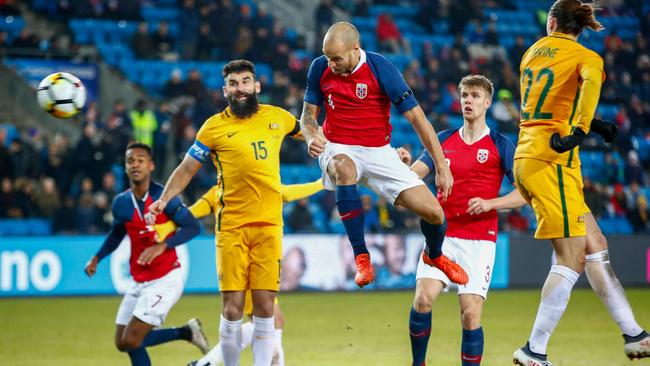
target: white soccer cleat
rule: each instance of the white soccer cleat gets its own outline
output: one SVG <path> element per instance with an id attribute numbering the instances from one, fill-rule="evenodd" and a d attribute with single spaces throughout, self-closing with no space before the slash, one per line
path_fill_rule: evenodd
<path id="1" fill-rule="evenodd" d="M 638 337 L 642 339 L 636 340 L 631 340 L 630 342 L 626 342 L 624 346 L 624 350 L 626 355 L 630 360 L 634 360 L 643 358 L 650 357 L 650 335 L 644 332 Z"/>
<path id="2" fill-rule="evenodd" d="M 534 357 L 527 352 L 526 346 L 514 351 L 513 358 L 513 364 L 523 366 L 552 366 L 552 363 Z"/>
<path id="3" fill-rule="evenodd" d="M 200 320 L 197 318 L 193 318 L 188 321 L 187 325 L 190 329 L 192 333 L 192 339 L 189 341 L 200 349 L 203 354 L 205 354 L 210 350 L 209 344 L 207 338 L 204 333 L 202 327 Z"/>

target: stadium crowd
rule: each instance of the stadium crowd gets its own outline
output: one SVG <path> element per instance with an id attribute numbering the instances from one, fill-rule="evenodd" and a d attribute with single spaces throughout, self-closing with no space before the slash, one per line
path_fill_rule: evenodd
<path id="1" fill-rule="evenodd" d="M 116 100 L 111 111 L 99 111 L 93 103 L 84 111 L 82 137 L 76 142 L 61 134 L 48 138 L 37 129 L 17 130 L 11 123 L 0 124 L 0 219 L 39 217 L 51 220 L 54 232 L 93 233 L 106 231 L 111 222 L 110 203 L 115 194 L 125 188 L 123 155 L 126 144 L 133 138 L 153 146 L 159 180 L 164 180 L 164 167 L 168 161 L 177 162 L 193 142 L 196 132 L 206 117 L 223 109 L 226 104 L 220 89 L 209 87 L 200 71 L 173 69 L 162 89 L 151 93 L 159 98 L 154 106 L 141 99 L 130 106 L 124 100 Z M 491 11 L 515 9 L 511 1 L 441 0 L 400 1 L 418 9 L 410 17 L 395 19 L 387 13 L 380 13 L 374 19 L 372 9 L 388 2 L 363 0 L 353 2 L 321 0 L 314 15 L 317 37 L 335 20 L 335 14 L 347 14 L 352 20 L 372 18 L 372 33 L 362 30 L 362 44 L 374 44 L 402 69 L 404 77 L 438 131 L 455 126 L 462 112 L 456 84 L 465 74 L 482 73 L 494 82 L 496 91 L 489 124 L 516 140 L 518 128 L 519 60 L 532 41 L 543 34 L 545 20 L 541 14 L 535 14 L 537 31 L 534 37 L 516 36 L 512 41 L 504 42 L 505 33 L 497 28 L 499 20 Z M 263 89 L 259 101 L 281 106 L 299 117 L 307 71 L 312 57 L 320 52 L 307 50 L 304 36 L 287 29 L 261 5 L 252 2 L 184 0 L 177 3 L 179 35 L 171 36 L 166 22 L 160 22 L 155 32 L 139 15 L 143 7 L 155 6 L 157 1 L 81 1 L 52 1 L 38 11 L 56 15 L 62 20 L 79 17 L 141 20 L 128 44 L 137 59 L 218 61 L 241 58 L 270 65 L 272 72 L 272 83 L 262 77 Z M 623 218 L 635 232 L 650 232 L 650 208 L 648 204 L 650 156 L 650 9 L 643 1 L 609 1 L 601 17 L 636 17 L 639 27 L 632 37 L 609 28 L 601 46 L 607 75 L 600 103 L 617 106 L 604 117 L 615 120 L 622 132 L 613 146 L 605 146 L 599 137 L 587 139 L 582 149 L 603 158 L 585 168 L 585 197 L 596 218 Z M 285 211 L 285 224 L 290 232 L 344 232 L 336 213 L 333 193 L 324 192 L 291 205 Z M 367 190 L 362 199 L 368 232 L 398 232 L 416 230 L 419 222 L 404 210 L 393 207 Z M 533 210 L 527 207 L 502 213 L 501 227 L 514 231 L 527 232 L 535 228 Z M 282 149 L 281 163 L 318 168 L 308 156 L 303 143 L 287 140 Z M 214 183 L 214 172 L 206 165 L 187 191 L 186 203 L 191 203 Z M 35 38 L 25 47 L 22 33 L 9 43 L 6 32 L 0 31 L 0 48 L 37 47 L 41 42 Z M 415 28 L 452 39 L 451 43 L 421 42 L 411 34 Z M 12 0 L 0 1 L 0 16 L 20 15 Z M 416 158 L 422 147 L 406 144 Z"/>

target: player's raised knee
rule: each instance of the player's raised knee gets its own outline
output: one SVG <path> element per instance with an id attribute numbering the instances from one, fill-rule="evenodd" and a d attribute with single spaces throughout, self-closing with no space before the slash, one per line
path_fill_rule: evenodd
<path id="1" fill-rule="evenodd" d="M 428 206 L 421 217 L 423 219 L 429 223 L 435 225 L 439 225 L 443 223 L 445 218 L 443 208 L 438 204 Z"/>
<path id="2" fill-rule="evenodd" d="M 328 173 L 334 178 L 337 185 L 350 185 L 356 183 L 356 167 L 354 163 L 350 158 L 345 155 L 336 155 L 329 164 Z"/>

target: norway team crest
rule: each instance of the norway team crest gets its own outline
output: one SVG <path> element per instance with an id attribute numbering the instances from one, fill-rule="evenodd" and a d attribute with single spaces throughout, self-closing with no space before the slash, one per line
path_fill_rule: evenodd
<path id="1" fill-rule="evenodd" d="M 489 151 L 486 149 L 479 149 L 477 154 L 477 158 L 478 162 L 482 164 L 485 163 L 488 159 L 489 155 Z"/>
<path id="2" fill-rule="evenodd" d="M 356 96 L 361 99 L 363 99 L 367 96 L 368 88 L 367 84 L 361 83 L 357 83 L 356 86 Z"/>

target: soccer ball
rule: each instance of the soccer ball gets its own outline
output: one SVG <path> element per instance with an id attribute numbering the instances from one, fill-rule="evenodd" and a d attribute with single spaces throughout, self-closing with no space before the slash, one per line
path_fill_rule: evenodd
<path id="1" fill-rule="evenodd" d="M 37 100 L 40 107 L 55 117 L 60 118 L 70 118 L 77 114 L 84 106 L 86 99 L 86 92 L 85 88 L 79 79 L 70 73 L 58 72 L 46 76 L 40 83 L 37 90 Z"/>

